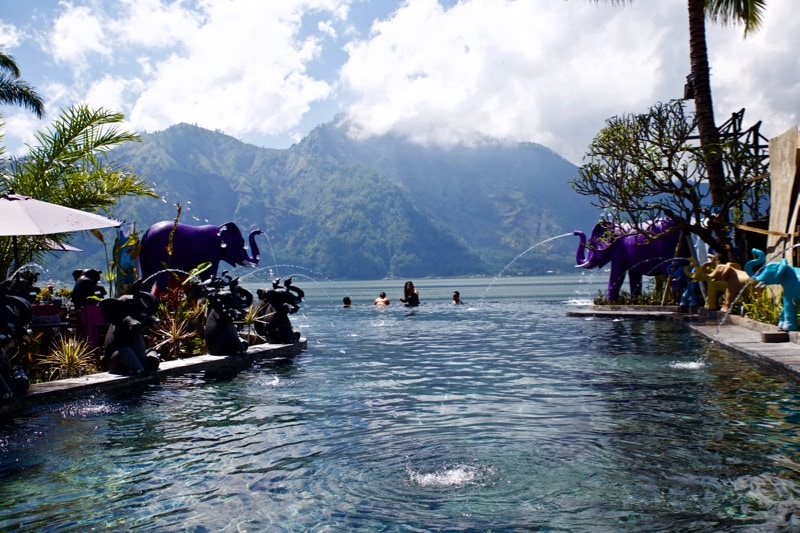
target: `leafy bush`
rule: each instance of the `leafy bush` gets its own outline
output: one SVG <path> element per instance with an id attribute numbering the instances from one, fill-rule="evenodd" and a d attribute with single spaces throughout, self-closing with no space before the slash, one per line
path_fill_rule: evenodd
<path id="1" fill-rule="evenodd" d="M 769 290 L 762 290 L 760 291 L 744 291 L 736 305 L 734 307 L 733 312 L 737 312 L 743 316 L 761 322 L 771 324 L 777 324 L 779 320 L 783 307 L 781 298 L 773 295 Z"/>

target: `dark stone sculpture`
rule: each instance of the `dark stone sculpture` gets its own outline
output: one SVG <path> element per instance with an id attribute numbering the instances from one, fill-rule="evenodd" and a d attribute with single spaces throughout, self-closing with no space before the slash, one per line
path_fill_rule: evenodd
<path id="1" fill-rule="evenodd" d="M 98 269 L 75 269 L 72 274 L 75 281 L 71 294 L 71 298 L 76 310 L 80 310 L 81 307 L 89 305 L 96 305 L 106 296 L 106 289 L 100 285 L 101 273 Z"/>
<path id="2" fill-rule="evenodd" d="M 32 316 L 30 303 L 26 299 L 9 293 L 10 280 L 7 280 L 0 285 L 0 398 L 4 399 L 25 394 L 29 387 L 30 381 L 22 368 L 12 366 L 8 355 L 7 350 L 13 343 L 21 341 L 28 334 L 27 327 L 31 320 Z"/>
<path id="3" fill-rule="evenodd" d="M 260 302 L 256 312 L 256 320 L 255 329 L 257 334 L 266 339 L 266 342 L 273 344 L 292 344 L 300 338 L 300 333 L 293 330 L 289 316 L 297 312 L 304 296 L 304 291 L 298 287 L 294 286 L 291 277 L 285 280 L 283 287 L 280 287 L 280 279 L 274 280 L 272 289 L 268 290 L 258 289 L 257 294 Z"/>
<path id="4" fill-rule="evenodd" d="M 646 235 L 629 226 L 619 226 L 603 220 L 594 226 L 589 241 L 581 230 L 572 232 L 581 239 L 576 254 L 576 268 L 601 268 L 610 262 L 611 268 L 606 297 L 610 301 L 618 300 L 621 287 L 627 273 L 632 296 L 642 295 L 642 275 L 654 276 L 659 275 L 667 276 L 671 260 L 690 256 L 686 239 L 681 238 L 681 233 L 670 218 L 661 218 L 646 223 L 646 228 L 653 237 L 649 239 Z"/>
<path id="5" fill-rule="evenodd" d="M 147 278 L 167 268 L 189 272 L 205 262 L 211 263 L 211 268 L 200 276 L 205 279 L 216 275 L 220 261 L 224 261 L 234 266 L 246 266 L 258 264 L 259 259 L 259 251 L 255 238 L 262 231 L 257 229 L 250 232 L 249 243 L 252 255 L 248 254 L 241 231 L 235 223 L 231 222 L 218 226 L 214 225 L 193 226 L 171 221 L 161 221 L 149 227 L 142 236 L 139 260 L 142 278 Z M 166 273 L 156 276 L 155 283 L 158 292 L 166 292 L 169 278 Z M 166 253 L 171 234 L 173 251 L 171 257 Z"/>
<path id="6" fill-rule="evenodd" d="M 108 297 L 99 303 L 100 310 L 110 325 L 105 338 L 103 364 L 109 372 L 122 375 L 133 375 L 157 370 L 159 363 L 158 353 L 148 348 L 143 335 L 145 328 L 154 326 L 159 322 L 155 316 L 158 310 L 158 301 L 155 296 L 141 289 L 142 280 L 137 280 L 133 285 L 131 294 L 127 294 L 115 299 Z"/>
<path id="7" fill-rule="evenodd" d="M 208 303 L 204 332 L 204 336 L 208 353 L 214 355 L 236 355 L 244 353 L 247 349 L 247 343 L 240 337 L 235 321 L 242 319 L 253 302 L 252 293 L 238 285 L 238 278 L 231 278 L 226 271 L 220 277 L 214 276 L 200 283 L 203 294 Z"/>
<path id="8" fill-rule="evenodd" d="M 11 279 L 7 281 L 7 290 L 8 294 L 17 296 L 26 300 L 30 303 L 34 303 L 40 290 L 36 285 L 40 273 L 29 270 L 21 270 L 14 273 Z"/>

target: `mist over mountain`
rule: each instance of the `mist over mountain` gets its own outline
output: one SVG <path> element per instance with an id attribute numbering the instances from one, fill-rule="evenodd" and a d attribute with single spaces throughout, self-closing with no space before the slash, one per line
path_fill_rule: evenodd
<path id="1" fill-rule="evenodd" d="M 305 139 L 285 150 L 267 149 L 245 144 L 227 135 L 183 123 L 157 133 L 143 134 L 141 143 L 130 143 L 113 151 L 112 157 L 152 183 L 162 199 L 123 199 L 113 215 L 135 224 L 140 233 L 157 221 L 174 219 L 181 204 L 180 222 L 197 225 L 236 222 L 244 233 L 260 227 L 261 268 L 279 265 L 279 274 L 297 271 L 319 279 L 377 279 L 509 274 L 533 274 L 572 268 L 577 240 L 570 235 L 529 249 L 547 239 L 578 229 L 588 230 L 598 217 L 598 210 L 590 206 L 588 199 L 574 193 L 567 182 L 575 176 L 577 168 L 554 152 L 540 145 L 489 143 L 479 147 L 427 148 L 390 136 L 360 141 L 351 139 L 333 122 L 318 126 Z M 68 272 L 77 267 L 106 268 L 107 261 L 96 239 L 75 241 L 88 252 L 62 255 L 58 268 Z"/>

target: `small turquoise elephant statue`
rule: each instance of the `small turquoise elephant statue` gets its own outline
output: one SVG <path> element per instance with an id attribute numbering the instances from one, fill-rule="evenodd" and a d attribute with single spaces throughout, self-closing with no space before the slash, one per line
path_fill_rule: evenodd
<path id="1" fill-rule="evenodd" d="M 778 324 L 779 329 L 789 331 L 798 331 L 798 299 L 800 299 L 800 269 L 792 266 L 785 258 L 780 261 L 766 263 L 766 255 L 764 251 L 757 249 L 752 249 L 751 253 L 756 258 L 747 262 L 745 266 L 746 272 L 757 282 L 764 285 L 780 285 L 784 288 L 782 301 L 783 307 Z"/>

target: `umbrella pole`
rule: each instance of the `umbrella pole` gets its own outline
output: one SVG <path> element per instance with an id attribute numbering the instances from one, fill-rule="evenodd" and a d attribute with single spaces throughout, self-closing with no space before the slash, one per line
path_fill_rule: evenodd
<path id="1" fill-rule="evenodd" d="M 14 259 L 14 270 L 12 270 L 12 274 L 14 271 L 15 273 L 17 268 L 19 268 L 19 256 L 18 247 L 17 236 L 12 236 L 13 249 Z"/>

